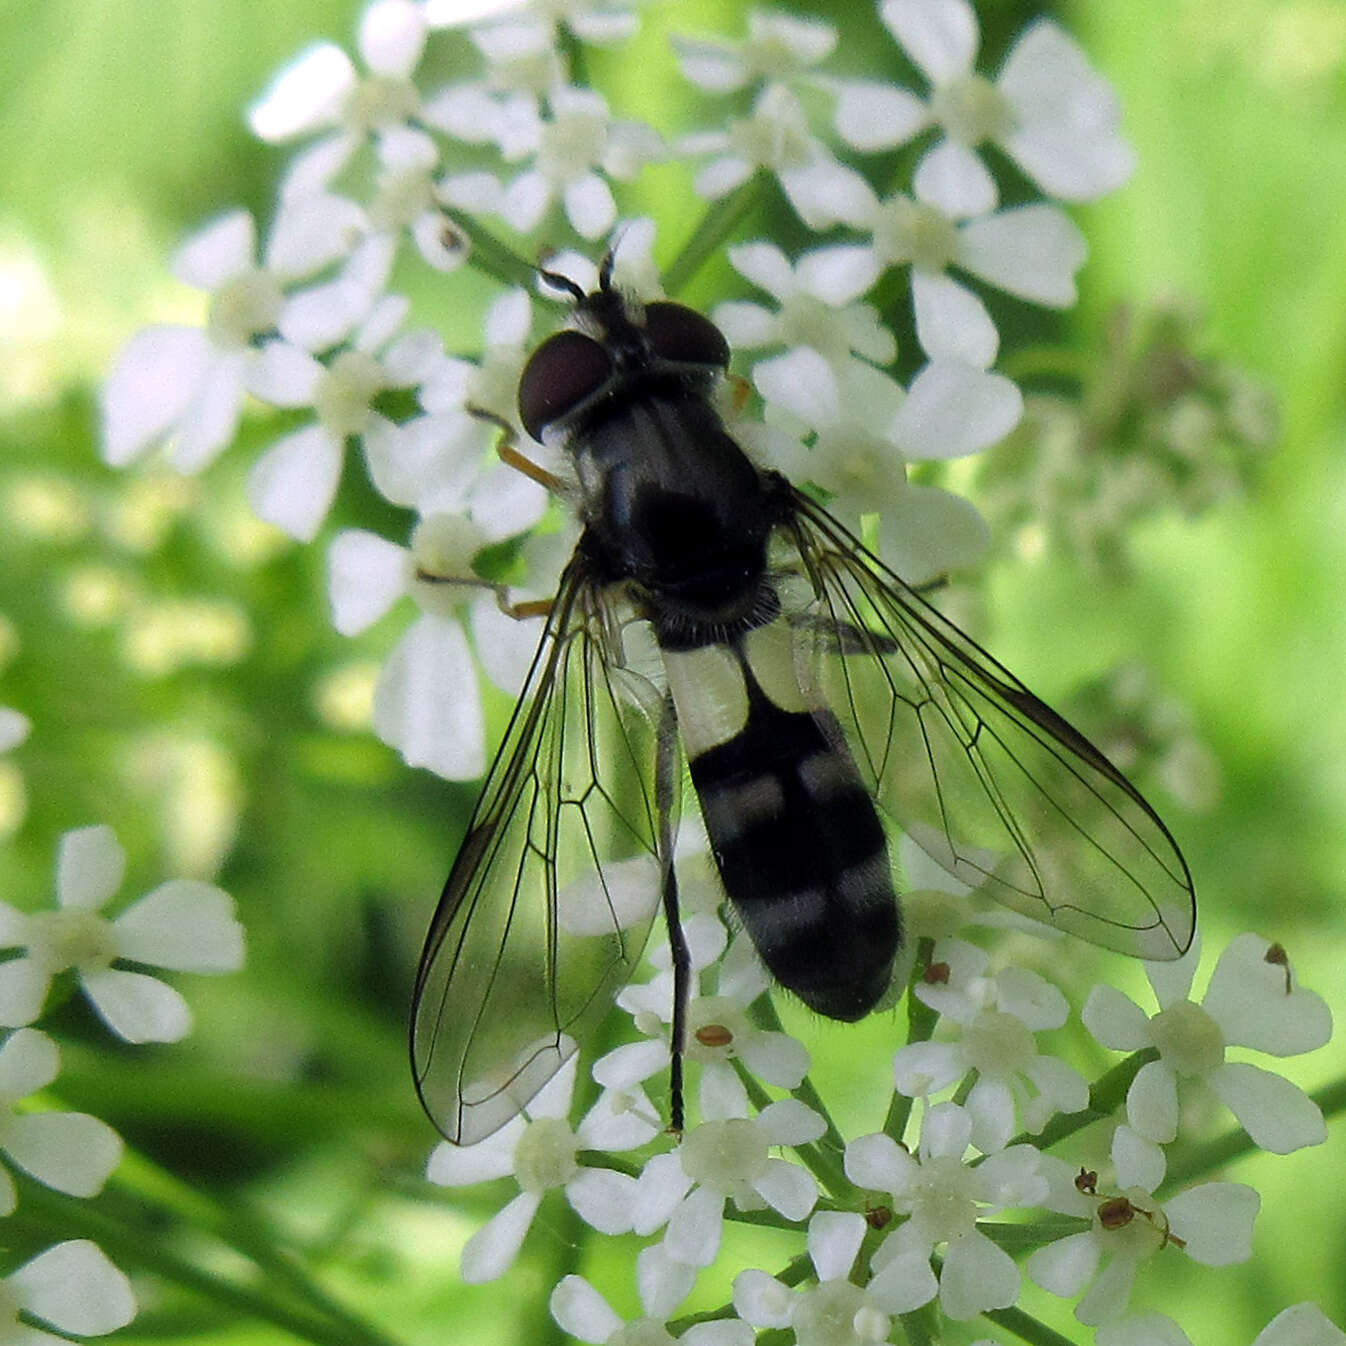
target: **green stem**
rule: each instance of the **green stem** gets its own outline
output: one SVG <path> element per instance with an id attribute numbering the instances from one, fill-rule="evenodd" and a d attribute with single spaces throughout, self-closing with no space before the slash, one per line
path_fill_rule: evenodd
<path id="1" fill-rule="evenodd" d="M 677 295 L 711 255 L 719 249 L 739 222 L 758 201 L 765 181 L 764 175 L 759 171 L 733 191 L 710 206 L 691 236 L 664 274 L 664 285 L 668 294 Z"/>
<path id="2" fill-rule="evenodd" d="M 331 1296 L 278 1240 L 274 1228 L 236 1197 L 227 1205 L 213 1201 L 141 1155 L 131 1152 L 125 1157 L 112 1181 L 112 1190 L 125 1192 L 143 1205 L 174 1216 L 183 1223 L 208 1232 L 270 1274 L 300 1300 L 337 1323 L 344 1323 L 359 1341 L 387 1341 L 378 1330 Z"/>
<path id="3" fill-rule="evenodd" d="M 470 263 L 479 270 L 507 285 L 524 287 L 532 292 L 538 273 L 537 266 L 523 259 L 505 244 L 491 234 L 476 220 L 462 211 L 446 207 L 443 213 L 472 243 Z"/>
<path id="4" fill-rule="evenodd" d="M 1038 379 L 1069 379 L 1072 383 L 1084 385 L 1088 372 L 1088 358 L 1080 352 L 1061 346 L 1045 344 L 1023 348 L 1006 355 L 998 368 L 1018 384 Z"/>
<path id="5" fill-rule="evenodd" d="M 17 1228 L 33 1228 L 66 1236 L 86 1237 L 96 1242 L 120 1267 L 144 1269 L 196 1292 L 215 1303 L 255 1320 L 271 1323 L 299 1339 L 320 1346 L 395 1346 L 392 1338 L 345 1315 L 341 1321 L 327 1321 L 290 1305 L 266 1290 L 240 1285 L 165 1248 L 161 1239 L 146 1237 L 143 1231 L 131 1229 L 84 1201 L 66 1197 L 31 1181 L 22 1180 L 22 1217 L 11 1217 Z"/>
<path id="6" fill-rule="evenodd" d="M 934 941 L 926 936 L 919 941 L 911 981 L 907 988 L 908 1044 L 930 1040 L 939 1016 L 914 993 L 916 978 L 929 966 L 933 956 Z M 914 1100 L 899 1093 L 895 1089 L 882 1130 L 900 1145 L 904 1143 L 904 1138 Z"/>
<path id="7" fill-rule="evenodd" d="M 984 1316 L 1001 1327 L 1033 1346 L 1076 1346 L 1073 1342 L 1022 1310 L 1017 1308 L 987 1311 Z"/>

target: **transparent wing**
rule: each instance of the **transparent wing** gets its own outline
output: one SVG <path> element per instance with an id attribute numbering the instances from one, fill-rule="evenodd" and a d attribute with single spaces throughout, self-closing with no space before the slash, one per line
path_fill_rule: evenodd
<path id="1" fill-rule="evenodd" d="M 1188 949 L 1195 926 L 1195 902 L 1191 875 L 1169 831 L 1141 795 L 1096 747 L 889 570 L 820 507 L 792 488 L 793 529 L 803 566 L 802 602 L 807 606 L 794 623 L 799 672 L 838 717 L 863 777 L 883 810 L 942 868 L 1011 908 L 1103 947 L 1146 959 L 1174 959 Z"/>
<path id="2" fill-rule="evenodd" d="M 668 753 L 674 747 L 671 721 L 661 731 L 656 694 L 611 657 L 615 639 L 602 601 L 577 558 L 566 570 L 518 705 L 490 772 L 431 924 L 415 984 L 411 1034 L 412 1069 L 425 1109 L 448 1140 L 474 1144 L 514 1117 L 576 1051 L 588 1030 L 602 1018 L 642 952 L 658 898 L 662 855 L 669 847 L 669 830 L 662 835 L 654 779 L 661 733 Z"/>

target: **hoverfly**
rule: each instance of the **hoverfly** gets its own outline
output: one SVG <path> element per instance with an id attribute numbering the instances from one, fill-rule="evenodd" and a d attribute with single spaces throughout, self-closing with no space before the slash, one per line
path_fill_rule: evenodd
<path id="1" fill-rule="evenodd" d="M 545 339 L 524 368 L 517 397 L 521 422 L 534 439 L 563 447 L 573 467 L 582 533 L 561 578 L 525 685 L 433 917 L 415 984 L 410 1054 L 426 1111 L 451 1142 L 474 1144 L 514 1117 L 575 1052 L 639 960 L 656 906 L 663 905 L 674 960 L 670 1129 L 682 1129 L 681 1056 L 691 967 L 679 924 L 674 842 L 684 776 L 689 771 L 719 875 L 735 913 L 774 979 L 819 1013 L 841 1021 L 863 1018 L 887 990 L 902 933 L 890 845 L 897 826 L 954 877 L 1070 934 L 1138 958 L 1175 959 L 1189 947 L 1196 917 L 1191 876 L 1172 836 L 1152 808 L 1097 748 L 885 566 L 822 507 L 779 474 L 757 468 L 727 431 L 710 398 L 729 365 L 729 344 L 707 317 L 674 302 L 637 303 L 614 287 L 610 253 L 591 293 L 561 275 L 541 274 L 574 301 L 573 325 Z M 632 911 L 632 878 L 651 894 Z"/>

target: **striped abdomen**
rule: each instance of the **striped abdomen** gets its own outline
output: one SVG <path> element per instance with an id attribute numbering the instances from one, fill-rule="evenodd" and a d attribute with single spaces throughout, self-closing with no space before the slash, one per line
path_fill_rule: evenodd
<path id="1" fill-rule="evenodd" d="M 782 620 L 751 631 L 734 644 L 664 652 L 674 703 L 711 845 L 728 895 L 773 977 L 817 1012 L 840 1020 L 855 1020 L 869 1012 L 887 988 L 900 939 L 900 922 L 885 838 L 873 804 L 829 710 L 808 706 L 789 658 L 790 633 Z"/>

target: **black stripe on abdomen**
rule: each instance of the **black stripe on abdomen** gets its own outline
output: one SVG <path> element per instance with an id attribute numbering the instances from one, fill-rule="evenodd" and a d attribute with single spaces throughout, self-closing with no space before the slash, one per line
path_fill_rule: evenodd
<path id="1" fill-rule="evenodd" d="M 844 745 L 839 725 L 828 710 L 790 711 L 775 705 L 743 666 L 749 705 L 742 730 L 692 756 L 690 766 L 712 847 L 728 895 L 773 977 L 817 1012 L 836 1019 L 855 1020 L 869 1012 L 887 988 L 900 939 L 900 924 L 885 837 L 873 804 Z"/>

